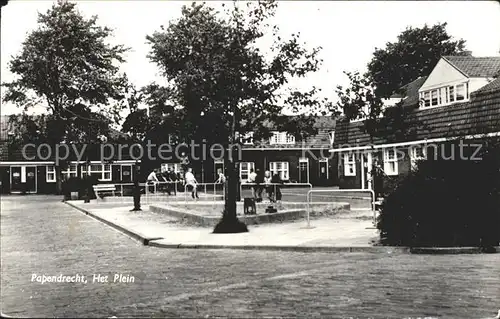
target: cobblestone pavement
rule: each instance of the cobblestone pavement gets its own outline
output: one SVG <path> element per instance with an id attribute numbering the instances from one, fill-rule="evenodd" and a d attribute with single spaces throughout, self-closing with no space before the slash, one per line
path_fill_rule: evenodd
<path id="1" fill-rule="evenodd" d="M 341 254 L 255 251 L 158 249 L 140 245 L 135 241 L 60 202 L 56 197 L 29 196 L 21 197 L 8 196 L 1 199 L 1 309 L 4 314 L 12 316 L 49 317 L 203 317 L 211 316 L 236 317 L 288 317 L 369 318 L 479 318 L 494 317 L 500 305 L 499 255 L 454 255 L 436 256 L 414 255 L 388 255 L 361 253 Z M 88 283 L 41 283 L 31 280 L 33 275 L 85 275 Z M 114 273 L 134 276 L 134 283 L 113 283 Z M 109 275 L 109 283 L 92 283 L 93 274 Z"/>

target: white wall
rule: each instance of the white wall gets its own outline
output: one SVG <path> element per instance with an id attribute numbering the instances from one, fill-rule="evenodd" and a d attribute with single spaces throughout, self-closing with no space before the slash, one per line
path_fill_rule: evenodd
<path id="1" fill-rule="evenodd" d="M 493 78 L 470 78 L 469 87 L 469 94 L 479 89 L 494 80 Z"/>
<path id="2" fill-rule="evenodd" d="M 441 87 L 448 84 L 452 85 L 458 82 L 465 82 L 468 78 L 464 75 L 442 58 L 441 58 L 418 92 L 425 91 L 436 88 Z"/>

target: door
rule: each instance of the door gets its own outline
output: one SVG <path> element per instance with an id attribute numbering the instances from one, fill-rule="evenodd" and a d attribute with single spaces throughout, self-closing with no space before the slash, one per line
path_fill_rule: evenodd
<path id="1" fill-rule="evenodd" d="M 11 188 L 11 192 L 21 192 L 22 190 L 21 173 L 21 168 L 20 166 L 10 167 L 10 172 L 11 178 L 10 182 Z"/>
<path id="2" fill-rule="evenodd" d="M 26 173 L 25 182 L 26 182 L 25 189 L 27 193 L 36 193 L 37 189 L 36 168 L 35 166 L 27 166 L 29 167 L 25 167 L 25 175 Z"/>
<path id="3" fill-rule="evenodd" d="M 300 158 L 299 161 L 299 178 L 298 182 L 301 183 L 308 183 L 309 181 L 309 171 L 308 158 Z"/>
<path id="4" fill-rule="evenodd" d="M 324 185 L 328 184 L 329 173 L 328 172 L 328 159 L 320 159 L 319 164 L 319 181 L 320 185 Z"/>
<path id="5" fill-rule="evenodd" d="M 133 182 L 132 165 L 121 165 L 121 182 L 124 183 L 129 183 Z"/>

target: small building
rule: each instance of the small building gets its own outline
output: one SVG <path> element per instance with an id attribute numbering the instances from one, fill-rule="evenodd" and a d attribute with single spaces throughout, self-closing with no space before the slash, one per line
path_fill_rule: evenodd
<path id="1" fill-rule="evenodd" d="M 14 147 L 9 143 L 10 133 L 14 131 L 7 117 L 1 118 L 0 145 L 0 177 L 2 193 L 37 193 L 50 194 L 56 192 L 56 173 L 61 167 L 61 181 L 73 177 L 83 177 L 88 175 L 96 177 L 100 183 L 129 184 L 134 181 L 134 165 L 139 164 L 142 156 L 147 156 L 148 151 L 138 144 L 97 144 L 93 145 L 75 144 L 59 144 L 58 150 L 50 148 L 48 144 L 26 145 L 19 147 Z M 273 173 L 279 174 L 284 181 L 302 183 L 310 183 L 314 185 L 337 185 L 337 161 L 335 155 L 329 152 L 333 144 L 335 133 L 335 119 L 326 116 L 317 118 L 315 125 L 319 133 L 300 140 L 283 132 L 274 132 L 270 139 L 254 142 L 251 132 L 241 140 L 241 157 L 239 163 L 239 174 L 242 181 L 246 180 L 251 169 L 269 170 Z M 213 183 L 217 178 L 217 169 L 225 169 L 222 157 L 204 155 L 198 154 L 197 159 L 190 159 L 198 181 L 202 183 Z M 173 169 L 176 173 L 181 171 L 180 154 L 177 144 L 173 138 L 171 144 L 173 153 L 168 156 L 160 157 L 158 147 L 152 147 L 151 152 L 154 158 L 152 165 L 163 170 Z M 63 161 L 56 161 L 56 151 L 67 156 Z M 199 146 L 198 153 L 203 149 Z M 116 135 L 121 133 L 112 131 Z"/>
<path id="2" fill-rule="evenodd" d="M 338 120 L 335 140 L 332 151 L 340 156 L 338 170 L 340 187 L 346 189 L 375 189 L 372 170 L 376 169 L 386 176 L 396 178 L 409 173 L 419 159 L 440 157 L 447 159 L 455 158 L 460 155 L 460 146 L 463 150 L 463 156 L 472 156 L 485 138 L 500 137 L 500 61 L 499 57 L 447 56 L 441 58 L 428 76 L 419 78 L 402 88 L 403 94 L 396 94 L 386 101 L 389 107 L 402 100 L 402 107 L 406 113 L 406 134 L 394 134 L 394 127 L 388 128 L 386 135 L 382 129 L 377 136 L 372 138 L 363 129 L 363 119 L 352 121 L 342 118 Z"/>

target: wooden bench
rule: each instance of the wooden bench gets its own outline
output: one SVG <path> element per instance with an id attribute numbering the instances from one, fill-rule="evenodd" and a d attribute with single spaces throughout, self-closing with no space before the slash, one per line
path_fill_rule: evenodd
<path id="1" fill-rule="evenodd" d="M 96 184 L 98 185 L 93 185 L 93 189 L 96 195 L 96 197 L 103 198 L 102 193 L 110 193 L 114 196 L 117 194 L 116 187 L 114 184 Z"/>

